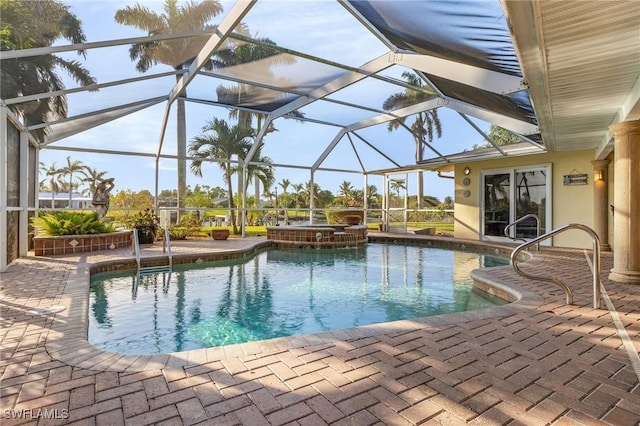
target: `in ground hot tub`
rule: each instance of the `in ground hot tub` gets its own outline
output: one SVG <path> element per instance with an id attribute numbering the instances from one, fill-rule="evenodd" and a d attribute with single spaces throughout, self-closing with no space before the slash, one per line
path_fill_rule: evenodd
<path id="1" fill-rule="evenodd" d="M 353 225 L 337 224 L 335 225 L 318 225 L 296 226 L 273 226 L 267 227 L 267 239 L 275 242 L 277 246 L 285 248 L 290 247 L 336 248 L 363 245 L 367 243 L 367 225 Z"/>

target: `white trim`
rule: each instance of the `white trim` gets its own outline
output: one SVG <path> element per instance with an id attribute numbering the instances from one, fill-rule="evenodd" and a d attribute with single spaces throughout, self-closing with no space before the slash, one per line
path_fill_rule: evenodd
<path id="1" fill-rule="evenodd" d="M 2 123 L 0 134 L 0 221 L 0 246 L 0 272 L 5 272 L 7 269 L 7 238 L 8 234 L 7 223 L 8 216 L 7 211 L 7 164 L 8 134 L 7 118 L 8 107 L 5 105 L 0 105 L 0 123 Z"/>

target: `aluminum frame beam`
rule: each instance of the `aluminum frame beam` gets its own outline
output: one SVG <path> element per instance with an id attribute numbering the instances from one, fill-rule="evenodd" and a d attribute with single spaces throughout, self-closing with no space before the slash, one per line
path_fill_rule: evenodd
<path id="1" fill-rule="evenodd" d="M 64 134 L 57 137 L 55 135 L 47 135 L 44 142 L 39 145 L 43 147 L 62 139 L 66 138 L 78 133 L 136 112 L 158 104 L 166 100 L 166 96 L 163 96 L 155 98 L 151 98 L 144 101 L 140 101 L 109 108 L 62 119 L 46 123 L 43 123 L 27 127 L 28 132 L 29 131 L 58 124 L 65 123 L 93 116 L 97 116 L 101 113 L 105 113 L 127 108 L 134 108 L 123 113 L 96 120 L 89 125 L 83 127 L 74 132 Z"/>
<path id="2" fill-rule="evenodd" d="M 240 23 L 252 7 L 256 4 L 257 0 L 238 0 L 223 21 L 218 27 L 216 33 L 212 34 L 189 67 L 187 73 L 183 74 L 169 94 L 169 103 L 170 105 L 197 75 L 199 70 L 205 65 L 205 63 L 220 46 L 229 35 Z"/>
<path id="3" fill-rule="evenodd" d="M 389 60 L 389 54 L 385 54 L 365 64 L 356 71 L 350 72 L 331 81 L 324 85 L 313 90 L 303 98 L 299 98 L 271 112 L 275 118 L 279 117 L 325 97 L 330 94 L 338 91 L 369 76 L 385 69 L 393 65 Z"/>
<path id="4" fill-rule="evenodd" d="M 451 80 L 487 91 L 504 95 L 526 90 L 527 86 L 522 78 L 515 76 L 460 63 L 427 55 L 415 54 L 398 53 L 393 56 L 394 63 Z"/>

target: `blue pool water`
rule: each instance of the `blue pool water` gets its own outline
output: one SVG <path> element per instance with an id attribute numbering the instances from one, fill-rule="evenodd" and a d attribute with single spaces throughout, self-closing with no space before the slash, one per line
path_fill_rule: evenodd
<path id="1" fill-rule="evenodd" d="M 104 350 L 126 354 L 158 354 L 301 334 L 312 333 L 377 323 L 492 307 L 502 302 L 487 299 L 472 290 L 469 272 L 474 268 L 508 264 L 505 259 L 482 254 L 423 247 L 377 244 L 359 248 L 328 250 L 266 250 L 248 259 L 177 266 L 172 272 L 141 276 L 139 280 L 134 273 L 108 272 L 92 276 L 90 289 L 89 342 Z"/>

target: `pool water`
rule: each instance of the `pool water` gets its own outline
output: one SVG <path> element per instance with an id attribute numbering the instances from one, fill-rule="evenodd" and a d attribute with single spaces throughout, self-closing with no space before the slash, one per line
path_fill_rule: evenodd
<path id="1" fill-rule="evenodd" d="M 489 300 L 473 290 L 469 272 L 479 267 L 505 265 L 508 260 L 489 255 L 425 247 L 377 244 L 369 244 L 365 247 L 329 250 L 265 250 L 247 259 L 175 266 L 172 272 L 136 276 L 134 271 L 101 273 L 91 277 L 88 341 L 100 349 L 125 354 L 158 354 L 339 329 L 378 323 L 492 307 L 504 303 L 498 300 Z"/>

